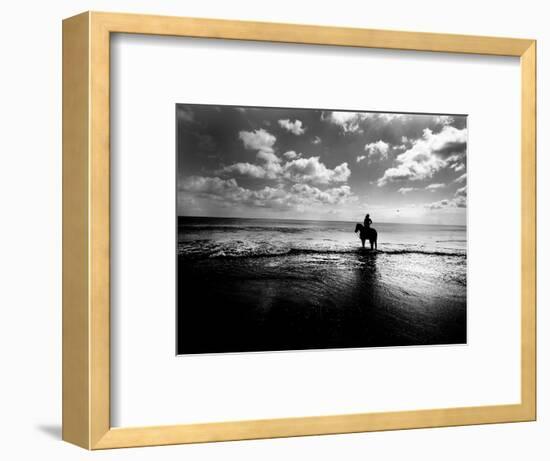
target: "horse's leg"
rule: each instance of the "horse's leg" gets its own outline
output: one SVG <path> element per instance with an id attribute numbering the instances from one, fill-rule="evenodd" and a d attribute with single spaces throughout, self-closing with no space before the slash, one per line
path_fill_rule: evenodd
<path id="1" fill-rule="evenodd" d="M 361 239 L 362 244 L 362 248 L 365 248 L 365 239 Z"/>

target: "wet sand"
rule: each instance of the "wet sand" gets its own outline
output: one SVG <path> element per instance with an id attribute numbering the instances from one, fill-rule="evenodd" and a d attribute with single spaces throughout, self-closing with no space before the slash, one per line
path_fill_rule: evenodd
<path id="1" fill-rule="evenodd" d="M 359 250 L 344 254 L 295 254 L 272 257 L 204 259 L 193 260 L 180 255 L 178 261 L 178 354 L 341 348 L 451 344 L 464 344 L 466 340 L 466 263 L 463 257 L 422 254 L 388 254 Z"/>

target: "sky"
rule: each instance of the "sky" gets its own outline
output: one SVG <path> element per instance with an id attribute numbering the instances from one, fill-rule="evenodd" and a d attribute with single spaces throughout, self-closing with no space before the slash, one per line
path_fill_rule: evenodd
<path id="1" fill-rule="evenodd" d="M 361 221 L 368 212 L 373 222 L 466 225 L 466 195 L 467 117 L 463 115 L 440 115 L 426 114 L 337 111 L 313 109 L 247 107 L 176 104 L 177 145 L 177 215 L 194 216 Z"/>

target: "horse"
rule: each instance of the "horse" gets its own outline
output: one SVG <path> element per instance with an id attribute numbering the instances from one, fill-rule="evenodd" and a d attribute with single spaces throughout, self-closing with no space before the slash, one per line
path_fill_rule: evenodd
<path id="1" fill-rule="evenodd" d="M 365 241 L 369 239 L 371 250 L 377 249 L 377 232 L 374 228 L 366 227 L 360 223 L 356 223 L 355 233 L 359 232 L 359 237 L 362 243 L 362 247 L 365 248 Z"/>

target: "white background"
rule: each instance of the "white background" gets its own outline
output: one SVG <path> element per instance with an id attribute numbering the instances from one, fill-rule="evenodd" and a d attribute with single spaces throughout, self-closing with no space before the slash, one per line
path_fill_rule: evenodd
<path id="1" fill-rule="evenodd" d="M 291 458 L 398 459 L 449 460 L 480 459 L 547 459 L 550 410 L 548 394 L 550 374 L 549 359 L 550 341 L 544 333 L 550 326 L 550 317 L 546 309 L 550 300 L 550 291 L 544 283 L 550 275 L 550 246 L 541 238 L 539 242 L 539 299 L 538 303 L 539 349 L 539 419 L 536 423 L 496 425 L 214 444 L 90 453 L 60 442 L 61 290 L 61 18 L 88 9 L 289 22 L 524 37 L 539 39 L 539 143 L 539 236 L 549 235 L 548 207 L 550 163 L 547 155 L 550 137 L 543 129 L 550 123 L 550 116 L 545 99 L 549 65 L 546 43 L 550 39 L 544 2 L 526 0 L 520 3 L 465 1 L 443 5 L 437 0 L 373 2 L 340 0 L 337 4 L 288 1 L 284 0 L 259 2 L 231 1 L 172 2 L 168 1 L 74 1 L 69 3 L 17 2 L 4 7 L 0 29 L 3 61 L 1 79 L 0 191 L 2 199 L 1 276 L 0 305 L 4 316 L 0 336 L 3 354 L 0 430 L 2 434 L 2 455 L 8 459 L 82 459 L 94 457 L 104 459 L 272 459 Z M 486 178 L 490 188 L 492 178 Z"/>
<path id="2" fill-rule="evenodd" d="M 520 101 L 519 59 L 320 47 L 227 41 L 127 36 L 115 36 L 111 45 L 113 63 L 112 96 L 112 320 L 112 424 L 119 427 L 204 422 L 519 403 L 520 399 Z M 174 262 L 175 196 L 175 161 L 174 102 L 205 103 L 389 110 L 412 110 L 435 113 L 468 113 L 469 134 L 468 147 L 468 240 L 468 345 L 317 351 L 299 351 L 174 357 L 175 266 Z M 495 224 L 505 218 L 511 225 L 495 233 Z M 253 62 L 255 68 L 270 69 L 261 78 L 248 67 Z M 494 175 L 495 153 L 499 153 L 499 175 Z M 221 69 L 234 69 L 226 78 Z M 486 178 L 491 176 L 491 187 L 487 189 Z M 494 190 L 499 190 L 499 200 L 494 200 Z M 506 264 L 501 263 L 504 251 Z"/>

